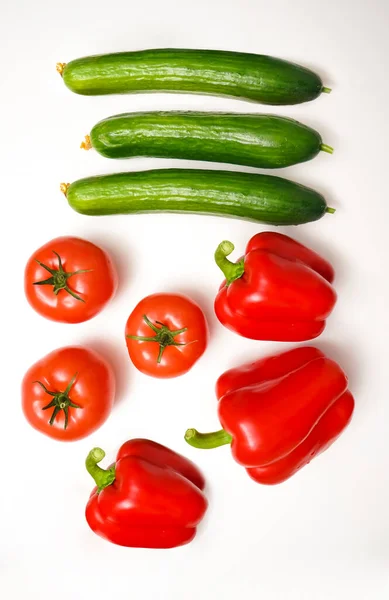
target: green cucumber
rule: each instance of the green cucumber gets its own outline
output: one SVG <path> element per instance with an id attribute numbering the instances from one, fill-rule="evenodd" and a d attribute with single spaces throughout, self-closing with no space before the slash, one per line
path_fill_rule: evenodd
<path id="1" fill-rule="evenodd" d="M 142 51 L 90 56 L 74 60 L 68 63 L 57 63 L 57 69 L 61 74 L 67 87 L 75 93 L 86 95 L 95 95 L 146 92 L 173 92 L 206 94 L 235 97 L 265 104 L 278 105 L 296 104 L 312 100 L 331 89 L 323 87 L 320 77 L 310 70 L 296 64 L 269 56 L 227 51 L 178 49 L 156 49 Z"/>
<path id="2" fill-rule="evenodd" d="M 130 172 L 86 178 L 70 184 L 61 184 L 61 190 L 65 193 L 70 206 L 79 213 L 90 215 L 161 212 L 184 212 L 236 217 L 276 225 L 295 225 L 317 220 L 327 212 L 334 212 L 334 209 L 328 208 L 324 198 L 321 194 L 309 188 L 279 177 L 241 172 L 187 169 L 162 169 L 138 172 Z"/>
<path id="3" fill-rule="evenodd" d="M 332 148 L 323 144 L 320 134 L 308 127 L 292 119 L 272 115 L 189 112 L 142 112 L 124 114 L 111 117 L 97 123 L 80 146 L 86 149 L 93 148 L 102 155 L 109 158 L 127 158 L 141 156 L 209 161 L 237 164 L 261 168 L 282 168 L 312 159 L 322 150 L 332 153 Z"/>

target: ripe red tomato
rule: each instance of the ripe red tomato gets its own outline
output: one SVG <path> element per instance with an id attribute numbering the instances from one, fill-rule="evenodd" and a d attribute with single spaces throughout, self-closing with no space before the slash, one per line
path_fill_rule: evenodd
<path id="1" fill-rule="evenodd" d="M 90 319 L 100 312 L 115 293 L 117 286 L 117 275 L 113 263 L 106 252 L 89 241 L 74 237 L 59 237 L 49 242 L 40 248 L 30 257 L 25 270 L 25 292 L 28 302 L 38 313 L 47 318 L 56 321 L 70 323 L 79 323 Z"/>
<path id="2" fill-rule="evenodd" d="M 22 406 L 26 419 L 34 428 L 55 439 L 66 441 L 76 440 L 85 437 L 101 426 L 110 414 L 113 405 L 115 392 L 115 378 L 111 367 L 99 354 L 90 349 L 78 346 L 60 348 L 50 353 L 30 367 L 24 377 L 22 385 Z"/>
<path id="3" fill-rule="evenodd" d="M 207 324 L 204 315 L 198 305 L 184 295 L 163 293 L 151 295 L 143 299 L 135 308 L 128 318 L 125 330 L 127 347 L 131 359 L 136 368 L 146 374 L 154 377 L 165 378 L 174 377 L 186 373 L 203 354 L 207 346 L 208 332 Z"/>

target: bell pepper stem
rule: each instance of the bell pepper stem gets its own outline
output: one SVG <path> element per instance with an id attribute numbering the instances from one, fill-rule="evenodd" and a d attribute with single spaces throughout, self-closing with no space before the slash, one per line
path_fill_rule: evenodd
<path id="1" fill-rule="evenodd" d="M 190 445 L 196 448 L 203 449 L 211 449 L 219 447 L 223 445 L 230 444 L 232 441 L 232 436 L 223 429 L 218 431 L 207 433 L 199 433 L 195 428 L 191 428 L 186 431 L 185 436 L 185 441 Z"/>
<path id="2" fill-rule="evenodd" d="M 241 277 L 244 273 L 244 261 L 243 259 L 236 263 L 231 262 L 227 257 L 232 253 L 234 249 L 234 244 L 231 242 L 226 240 L 221 242 L 217 248 L 214 255 L 216 263 L 223 273 L 226 279 L 227 285 L 231 283 L 235 280 Z"/>
<path id="3" fill-rule="evenodd" d="M 94 480 L 98 488 L 99 492 L 106 487 L 112 484 L 115 479 L 115 467 L 113 466 L 107 470 L 101 468 L 98 464 L 105 457 L 105 453 L 102 449 L 97 447 L 92 449 L 89 453 L 86 459 L 85 464 L 87 470 Z"/>

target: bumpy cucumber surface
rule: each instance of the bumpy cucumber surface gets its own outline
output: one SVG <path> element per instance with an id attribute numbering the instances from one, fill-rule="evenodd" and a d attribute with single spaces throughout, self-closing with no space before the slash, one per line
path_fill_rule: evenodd
<path id="1" fill-rule="evenodd" d="M 323 216 L 325 212 L 333 212 L 333 208 L 328 210 L 324 197 L 314 190 L 282 178 L 241 172 L 187 169 L 163 169 L 138 172 L 132 172 L 86 178 L 77 181 L 68 186 L 62 184 L 61 188 L 66 194 L 70 206 L 78 212 L 89 215 L 101 215 L 131 213 L 164 212 L 184 212 L 236 217 L 276 225 L 295 225 L 316 220 Z"/>
<path id="2" fill-rule="evenodd" d="M 178 49 L 158 49 L 91 56 L 74 60 L 68 63 L 58 63 L 57 67 L 69 89 L 79 94 L 90 95 L 115 94 L 141 92 L 172 92 L 195 93 L 237 97 L 265 104 L 279 105 L 296 104 L 316 99 L 321 93 L 331 91 L 324 87 L 319 76 L 310 70 L 296 64 L 270 56 L 226 51 Z"/>
<path id="3" fill-rule="evenodd" d="M 231 163 L 262 168 L 280 168 L 309 160 L 315 157 L 320 150 L 333 151 L 330 147 L 322 144 L 322 138 L 318 132 L 292 119 L 269 115 L 190 112 L 145 112 L 122 114 L 105 119 L 93 127 L 83 146 L 87 148 L 89 144 L 105 157 L 114 158 L 127 158 L 141 156 L 171 158 Z"/>

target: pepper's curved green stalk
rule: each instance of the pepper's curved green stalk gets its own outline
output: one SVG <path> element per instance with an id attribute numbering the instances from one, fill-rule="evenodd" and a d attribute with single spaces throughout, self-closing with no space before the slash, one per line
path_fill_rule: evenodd
<path id="1" fill-rule="evenodd" d="M 53 285 L 53 293 L 56 295 L 63 289 L 77 300 L 85 302 L 80 296 L 70 289 L 67 282 L 69 278 L 75 275 L 92 271 L 92 269 L 84 269 L 73 272 L 67 272 L 64 270 L 61 258 L 58 253 L 53 250 L 53 253 L 58 257 L 58 269 L 54 269 L 46 265 L 37 259 L 34 260 L 43 268 L 51 274 L 51 277 L 40 281 L 34 282 L 33 285 Z"/>
<path id="2" fill-rule="evenodd" d="M 244 273 L 244 259 L 242 259 L 236 263 L 231 262 L 227 257 L 232 253 L 235 247 L 233 243 L 229 241 L 225 240 L 219 244 L 215 252 L 215 261 L 218 266 L 222 271 L 226 279 L 227 285 L 231 283 L 235 280 L 240 278 Z"/>
<path id="3" fill-rule="evenodd" d="M 47 394 L 54 398 L 46 405 L 41 410 L 46 410 L 50 408 L 54 409 L 52 413 L 50 418 L 49 423 L 52 426 L 58 413 L 63 409 L 65 417 L 64 424 L 64 429 L 66 429 L 68 425 L 69 413 L 69 407 L 81 409 L 83 408 L 80 405 L 76 404 L 70 399 L 69 394 L 78 374 L 77 372 L 72 378 L 63 392 L 55 392 L 48 390 L 46 386 L 40 381 L 34 381 L 33 383 L 39 384 Z"/>
<path id="4" fill-rule="evenodd" d="M 156 335 L 154 336 L 146 336 L 126 335 L 127 338 L 137 341 L 150 342 L 157 342 L 160 346 L 157 361 L 158 365 L 161 362 L 164 350 L 169 346 L 184 346 L 195 342 L 198 340 L 194 340 L 191 342 L 177 342 L 173 339 L 178 335 L 187 331 L 187 327 L 177 330 L 170 330 L 167 326 L 157 320 L 154 325 L 146 315 L 143 315 L 143 319 L 146 323 Z M 160 324 L 160 328 L 156 326 Z"/>
<path id="5" fill-rule="evenodd" d="M 184 438 L 187 443 L 192 446 L 196 448 L 203 449 L 211 449 L 219 447 L 223 445 L 230 444 L 232 441 L 232 436 L 223 429 L 214 432 L 206 433 L 199 433 L 195 428 L 191 428 L 186 431 Z"/>
<path id="6" fill-rule="evenodd" d="M 101 448 L 97 447 L 91 450 L 88 455 L 85 462 L 86 468 L 89 473 L 93 478 L 98 488 L 99 492 L 106 487 L 110 485 L 114 482 L 115 478 L 115 465 L 106 470 L 101 468 L 98 463 L 102 461 L 105 456 L 105 452 Z"/>

